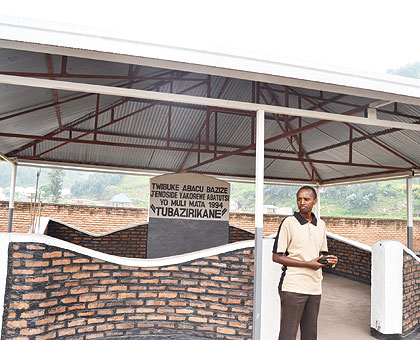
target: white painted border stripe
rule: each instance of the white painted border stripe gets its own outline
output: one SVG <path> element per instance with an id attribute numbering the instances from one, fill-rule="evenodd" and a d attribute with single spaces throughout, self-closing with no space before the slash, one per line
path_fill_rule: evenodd
<path id="1" fill-rule="evenodd" d="M 116 264 L 128 266 L 141 267 L 153 267 L 175 265 L 207 257 L 221 254 L 245 248 L 254 248 L 254 240 L 242 241 L 228 244 L 191 253 L 168 257 L 153 259 L 146 259 L 126 258 L 107 254 L 83 247 L 61 240 L 49 236 L 38 234 L 24 234 L 12 233 L 10 236 L 10 242 L 40 243 L 76 252 L 80 254 L 92 257 Z"/>
<path id="2" fill-rule="evenodd" d="M 335 234 L 331 232 L 327 232 L 327 236 L 338 241 L 345 243 L 360 249 L 370 252 L 372 252 L 372 247 L 357 241 L 352 240 L 347 238 L 340 235 Z"/>

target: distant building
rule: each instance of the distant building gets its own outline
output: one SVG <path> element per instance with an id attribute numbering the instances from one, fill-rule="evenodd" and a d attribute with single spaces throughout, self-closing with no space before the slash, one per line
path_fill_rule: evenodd
<path id="1" fill-rule="evenodd" d="M 0 187 L 0 200 L 6 200 L 7 198 L 6 194 L 4 193 L 3 188 Z"/>
<path id="2" fill-rule="evenodd" d="M 67 188 L 63 188 L 65 189 L 62 189 L 61 194 L 62 197 L 71 197 L 71 190 Z"/>
<path id="3" fill-rule="evenodd" d="M 124 193 L 120 193 L 120 194 L 114 196 L 110 201 L 112 205 L 113 206 L 117 207 L 128 206 L 133 206 L 133 203 L 131 199 L 126 195 Z"/>
<path id="4" fill-rule="evenodd" d="M 293 208 L 291 207 L 279 207 L 272 205 L 264 205 L 263 209 L 263 213 L 266 214 L 286 215 L 292 215 L 293 213 Z"/>
<path id="5" fill-rule="evenodd" d="M 230 211 L 237 211 L 239 207 L 237 203 L 233 200 L 231 198 L 230 203 Z"/>

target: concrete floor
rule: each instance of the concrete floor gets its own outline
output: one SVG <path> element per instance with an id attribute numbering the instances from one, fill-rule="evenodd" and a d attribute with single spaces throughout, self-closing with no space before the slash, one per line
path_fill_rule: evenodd
<path id="1" fill-rule="evenodd" d="M 324 274 L 323 291 L 319 318 L 318 331 L 318 339 L 325 340 L 355 340 L 371 340 L 376 338 L 370 336 L 370 286 L 330 274 Z"/>

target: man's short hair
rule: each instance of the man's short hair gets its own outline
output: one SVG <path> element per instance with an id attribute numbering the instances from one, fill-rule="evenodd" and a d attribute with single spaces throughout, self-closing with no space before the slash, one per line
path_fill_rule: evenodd
<path id="1" fill-rule="evenodd" d="M 300 188 L 297 192 L 298 193 L 302 190 L 311 190 L 313 194 L 314 198 L 314 200 L 317 199 L 317 194 L 315 189 L 311 186 L 304 186 Z"/>

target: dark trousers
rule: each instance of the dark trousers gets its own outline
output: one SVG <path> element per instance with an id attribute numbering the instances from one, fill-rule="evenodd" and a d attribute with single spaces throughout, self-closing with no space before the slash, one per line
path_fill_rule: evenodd
<path id="1" fill-rule="evenodd" d="M 317 340 L 317 322 L 319 311 L 321 295 L 311 295 L 288 292 L 280 291 L 281 305 L 281 318 L 279 340 L 296 340 L 297 331 L 300 324 L 301 336 L 301 340 Z"/>

